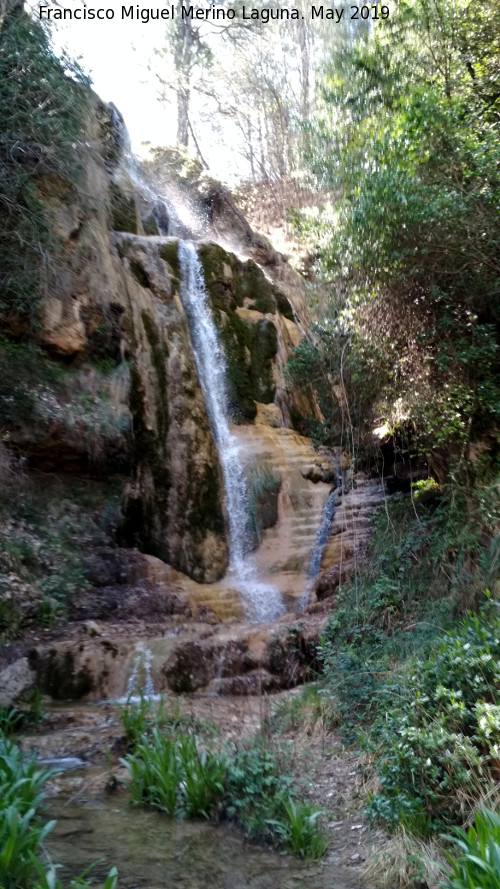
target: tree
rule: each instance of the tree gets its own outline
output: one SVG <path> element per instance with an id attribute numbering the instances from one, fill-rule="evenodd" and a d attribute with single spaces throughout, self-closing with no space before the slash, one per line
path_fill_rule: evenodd
<path id="1" fill-rule="evenodd" d="M 332 59 L 322 83 L 322 108 L 307 163 L 317 185 L 339 190 L 335 225 L 326 213 L 310 230 L 321 247 L 323 266 L 333 286 L 346 292 L 345 311 L 351 325 L 384 347 L 392 362 L 399 414 L 417 425 L 423 446 L 443 453 L 448 463 L 458 460 L 461 467 L 470 440 L 490 428 L 500 413 L 499 356 L 496 328 L 500 322 L 498 294 L 500 275 L 500 143 L 498 128 L 500 108 L 498 46 L 500 26 L 500 10 L 485 1 L 472 6 L 464 0 L 402 0 L 388 21 L 351 47 L 345 46 Z"/>

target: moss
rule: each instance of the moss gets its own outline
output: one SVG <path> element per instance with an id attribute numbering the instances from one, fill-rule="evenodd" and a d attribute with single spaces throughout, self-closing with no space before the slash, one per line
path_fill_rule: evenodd
<path id="1" fill-rule="evenodd" d="M 159 230 L 158 225 L 154 216 L 152 212 L 142 219 L 142 224 L 145 236 L 158 236 L 162 233 Z"/>
<path id="2" fill-rule="evenodd" d="M 135 278 L 140 285 L 145 288 L 151 289 L 151 286 L 148 274 L 142 265 L 135 259 L 130 260 L 130 269 Z"/>
<path id="3" fill-rule="evenodd" d="M 222 345 L 226 356 L 227 368 L 227 390 L 230 414 L 235 422 L 243 422 L 253 420 L 256 414 L 255 397 L 250 370 L 251 343 L 252 339 L 250 325 L 246 323 L 234 313 L 215 313 L 216 324 L 219 320 L 218 326 Z"/>
<path id="4" fill-rule="evenodd" d="M 168 348 L 166 343 L 162 343 L 157 326 L 153 318 L 146 310 L 142 310 L 141 315 L 142 320 L 147 339 L 151 349 L 151 356 L 160 397 L 157 400 L 157 419 L 159 435 L 165 435 L 168 423 L 168 416 L 166 370 L 165 362 L 168 357 Z"/>
<path id="5" fill-rule="evenodd" d="M 205 538 L 207 531 L 212 531 L 218 536 L 223 536 L 225 532 L 225 522 L 220 500 L 220 481 L 216 467 L 208 465 L 201 482 L 191 494 L 191 506 L 188 513 L 187 521 L 195 536 L 200 542 Z"/>
<path id="6" fill-rule="evenodd" d="M 123 543 L 133 546 L 138 546 L 145 551 L 162 558 L 166 555 L 159 530 L 162 523 L 159 517 L 167 515 L 168 494 L 171 482 L 167 466 L 167 457 L 165 443 L 168 424 L 168 409 L 165 362 L 165 349 L 153 320 L 147 312 L 143 310 L 142 319 L 147 338 L 151 348 L 151 355 L 160 392 L 160 396 L 157 400 L 159 411 L 157 418 L 157 432 L 147 427 L 145 422 L 146 408 L 143 382 L 136 366 L 131 366 L 131 383 L 130 408 L 133 419 L 135 462 L 136 466 L 141 467 L 142 488 L 144 488 L 145 475 L 151 478 L 150 492 L 138 497 L 129 497 L 125 505 L 125 519 L 121 533 Z"/>
<path id="7" fill-rule="evenodd" d="M 175 279 L 179 282 L 181 279 L 180 265 L 178 255 L 178 241 L 171 241 L 160 245 L 159 252 L 160 256 L 169 267 Z"/>
<path id="8" fill-rule="evenodd" d="M 111 222 L 111 226 L 113 230 L 135 234 L 139 234 L 137 207 L 134 197 L 125 195 L 121 189 L 116 184 L 111 182 L 110 184 L 111 202 L 111 211 L 112 215 Z"/>
<path id="9" fill-rule="evenodd" d="M 279 495 L 282 481 L 280 474 L 274 471 L 271 464 L 265 461 L 255 461 L 246 471 L 247 484 L 250 506 L 256 530 L 258 534 L 263 530 L 274 526 L 278 520 Z"/>
<path id="10" fill-rule="evenodd" d="M 87 336 L 86 356 L 90 363 L 97 367 L 99 362 L 108 362 L 110 368 L 118 366 L 122 360 L 121 346 L 122 342 L 122 321 L 123 311 L 121 306 L 114 304 L 110 304 L 109 311 L 102 315 L 97 323 L 91 324 L 90 319 L 86 326 L 88 331 Z M 81 317 L 83 321 L 87 323 L 86 311 L 82 308 Z"/>
<path id="11" fill-rule="evenodd" d="M 94 687 L 92 679 L 87 670 L 82 668 L 76 673 L 74 662 L 74 655 L 68 650 L 62 655 L 53 648 L 48 654 L 47 659 L 38 665 L 37 683 L 41 689 L 56 700 L 77 700 L 90 693 Z"/>
<path id="12" fill-rule="evenodd" d="M 220 245 L 209 243 L 211 244 L 200 244 L 198 251 L 198 255 L 203 268 L 205 282 L 208 289 L 214 281 L 224 280 L 224 265 L 228 265 L 232 268 L 236 257 L 227 253 Z"/>
<path id="13" fill-rule="evenodd" d="M 273 366 L 273 360 L 277 353 L 278 347 L 278 339 L 276 327 L 270 320 L 263 319 L 253 326 L 253 331 L 251 351 L 251 376 L 256 400 L 265 403 L 273 402 L 276 389 L 272 378 Z"/>
<path id="14" fill-rule="evenodd" d="M 199 257 L 203 268 L 206 287 L 215 308 L 224 309 L 244 306 L 262 313 L 276 313 L 277 309 L 274 287 L 257 264 L 252 259 L 242 263 L 235 255 L 226 252 L 222 247 L 214 244 L 202 244 L 199 249 Z M 228 276 L 228 269 L 232 271 Z"/>
<path id="15" fill-rule="evenodd" d="M 280 291 L 276 289 L 275 294 L 278 310 L 280 314 L 289 320 L 295 321 L 295 316 L 292 305 L 286 296 Z"/>
<path id="16" fill-rule="evenodd" d="M 252 421 L 256 414 L 255 401 L 269 403 L 274 400 L 275 390 L 273 379 L 273 360 L 277 352 L 278 344 L 277 333 L 274 323 L 267 319 L 263 319 L 257 323 L 242 320 L 236 313 L 216 313 L 222 344 L 226 355 L 229 408 L 235 422 Z"/>
<path id="17" fill-rule="evenodd" d="M 262 313 L 276 313 L 277 307 L 274 295 L 274 288 L 270 281 L 266 278 L 263 272 L 255 262 L 248 260 L 245 264 L 241 264 L 241 267 L 235 279 L 235 298 L 238 305 L 246 307 Z"/>

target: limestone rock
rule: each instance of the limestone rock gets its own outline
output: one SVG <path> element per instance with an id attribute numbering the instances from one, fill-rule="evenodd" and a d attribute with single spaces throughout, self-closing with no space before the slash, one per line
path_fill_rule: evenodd
<path id="1" fill-rule="evenodd" d="M 18 700 L 22 694 L 34 687 L 36 675 L 34 671 L 32 670 L 26 657 L 22 657 L 6 667 L 0 673 L 0 706 L 5 707 L 10 706 Z"/>

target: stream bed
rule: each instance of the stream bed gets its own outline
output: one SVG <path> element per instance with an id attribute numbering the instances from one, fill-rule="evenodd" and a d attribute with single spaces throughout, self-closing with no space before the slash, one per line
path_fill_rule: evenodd
<path id="1" fill-rule="evenodd" d="M 93 872 L 93 883 L 104 879 L 111 866 L 116 865 L 119 873 L 118 889 L 241 889 L 337 889 L 355 889 L 360 885 L 358 875 L 332 862 L 302 862 L 294 857 L 278 853 L 249 843 L 234 830 L 223 826 L 214 826 L 201 820 L 175 821 L 150 810 L 132 807 L 121 794 L 86 800 L 68 800 L 61 795 L 50 801 L 49 816 L 57 819 L 57 824 L 44 843 L 53 861 L 61 864 L 60 875 L 65 882 L 84 870 L 90 863 L 100 860 Z"/>

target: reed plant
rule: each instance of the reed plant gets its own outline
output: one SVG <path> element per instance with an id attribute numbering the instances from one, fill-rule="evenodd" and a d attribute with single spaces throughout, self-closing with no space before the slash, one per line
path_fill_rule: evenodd
<path id="1" fill-rule="evenodd" d="M 195 737 L 186 733 L 162 734 L 158 727 L 154 727 L 150 735 L 135 743 L 134 752 L 121 760 L 130 775 L 127 782 L 134 804 L 147 804 L 173 817 L 198 816 L 209 818 L 222 794 L 225 760 L 223 756 L 204 749 L 198 750 Z"/>
<path id="2" fill-rule="evenodd" d="M 55 774 L 54 770 L 40 768 L 33 757 L 22 752 L 17 745 L 0 732 L 0 889 L 64 889 L 62 882 L 57 877 L 54 866 L 45 860 L 43 842 L 54 826 L 56 821 L 44 822 L 42 817 L 45 797 L 44 789 L 48 780 Z M 72 889 L 84 889 L 91 884 L 86 878 L 86 873 L 75 878 L 71 884 Z M 114 889 L 117 879 L 117 871 L 113 868 L 106 879 L 103 889 Z"/>
<path id="3" fill-rule="evenodd" d="M 450 865 L 446 875 L 445 889 L 500 889 L 500 814 L 484 809 L 476 812 L 474 825 L 466 831 L 457 828 L 451 840 L 454 846 L 454 853 L 445 853 Z"/>

